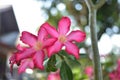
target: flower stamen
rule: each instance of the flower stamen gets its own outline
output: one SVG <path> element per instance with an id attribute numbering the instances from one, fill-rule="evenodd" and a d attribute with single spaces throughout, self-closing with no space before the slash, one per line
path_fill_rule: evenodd
<path id="1" fill-rule="evenodd" d="M 38 41 L 35 46 L 35 48 L 37 51 L 42 49 L 42 43 Z"/>
<path id="2" fill-rule="evenodd" d="M 59 36 L 58 40 L 62 43 L 66 42 L 66 36 L 62 35 L 60 36 Z"/>

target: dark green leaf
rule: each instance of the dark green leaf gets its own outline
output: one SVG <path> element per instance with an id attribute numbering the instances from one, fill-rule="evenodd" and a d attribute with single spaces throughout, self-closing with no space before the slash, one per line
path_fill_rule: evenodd
<path id="1" fill-rule="evenodd" d="M 46 71 L 48 72 L 53 71 L 53 72 L 57 70 L 57 67 L 55 66 L 56 64 L 56 58 L 54 54 L 48 61 L 47 64 Z"/>
<path id="2" fill-rule="evenodd" d="M 60 69 L 60 75 L 62 80 L 73 80 L 73 76 L 72 72 L 70 68 L 65 61 L 63 61 Z"/>

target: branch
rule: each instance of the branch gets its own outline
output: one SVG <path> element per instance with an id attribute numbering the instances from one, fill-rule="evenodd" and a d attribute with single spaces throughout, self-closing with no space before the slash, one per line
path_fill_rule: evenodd
<path id="1" fill-rule="evenodd" d="M 105 0 L 100 0 L 97 4 L 93 4 L 92 0 L 85 0 L 87 6 L 89 11 L 89 22 L 91 37 L 92 46 L 93 52 L 93 56 L 94 70 L 94 75 L 95 73 L 94 78 L 96 80 L 103 80 L 102 73 L 102 71 L 101 66 L 99 53 L 97 41 L 97 37 L 96 24 L 96 17 L 97 13 L 96 15 L 98 9 L 105 3 Z"/>
<path id="2" fill-rule="evenodd" d="M 100 8 L 105 4 L 106 0 L 99 0 L 99 1 L 96 5 L 95 3 L 95 8 L 98 10 Z"/>
<path id="3" fill-rule="evenodd" d="M 94 5 L 92 1 L 93 0 L 85 0 L 85 1 L 87 5 L 89 10 L 93 9 L 91 8 L 94 7 Z"/>

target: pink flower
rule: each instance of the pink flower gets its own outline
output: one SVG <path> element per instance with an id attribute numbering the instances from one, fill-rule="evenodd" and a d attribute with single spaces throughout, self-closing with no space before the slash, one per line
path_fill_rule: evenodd
<path id="1" fill-rule="evenodd" d="M 32 68 L 36 67 L 42 70 L 44 69 L 43 63 L 45 56 L 44 48 L 45 49 L 47 47 L 52 45 L 56 40 L 57 39 L 53 38 L 46 39 L 46 36 L 48 36 L 48 34 L 44 28 L 42 27 L 41 26 L 38 32 L 38 36 L 36 36 L 26 31 L 24 31 L 22 32 L 22 36 L 20 38 L 21 41 L 27 45 L 29 46 L 27 47 L 20 47 L 19 45 L 18 50 L 10 59 L 11 65 L 12 68 L 13 64 L 17 64 L 17 62 L 20 62 L 20 65 L 18 71 L 20 73 L 24 72 L 26 68 Z"/>
<path id="2" fill-rule="evenodd" d="M 113 70 L 110 74 L 109 72 L 109 76 L 110 80 L 120 80 L 120 72 L 116 70 L 114 72 Z"/>
<path id="3" fill-rule="evenodd" d="M 46 80 L 61 80 L 60 75 L 60 71 L 58 69 L 56 72 L 52 72 L 48 75 L 48 79 Z"/>
<path id="4" fill-rule="evenodd" d="M 9 59 L 10 65 L 10 71 L 12 74 L 13 65 L 16 64 L 18 65 L 16 66 L 19 66 L 21 61 L 19 60 L 20 61 L 16 60 L 17 55 L 16 57 L 16 55 L 22 53 L 22 51 L 26 48 L 21 47 L 19 43 L 17 46 L 17 50 L 19 50 L 14 53 L 13 54 Z"/>
<path id="5" fill-rule="evenodd" d="M 79 30 L 73 31 L 72 32 L 68 34 L 68 32 L 70 29 L 71 22 L 69 18 L 67 17 L 61 17 L 63 18 L 59 21 L 58 26 L 58 30 L 57 30 L 49 24 L 47 23 L 45 23 L 42 25 L 52 37 L 57 39 L 54 44 L 47 49 L 48 53 L 48 57 L 49 57 L 58 52 L 62 49 L 63 46 L 65 46 L 66 53 L 67 51 L 68 53 L 69 54 L 75 56 L 78 60 L 79 56 L 79 50 L 77 46 L 73 43 L 74 41 L 79 42 L 81 42 L 85 40 L 86 34 L 83 32 Z"/>
<path id="6" fill-rule="evenodd" d="M 85 69 L 85 73 L 90 79 L 93 75 L 93 68 L 91 66 L 87 66 Z"/>
<path id="7" fill-rule="evenodd" d="M 120 80 L 120 59 L 118 59 L 117 64 L 117 66 L 116 70 L 113 71 L 109 73 L 109 76 L 110 80 Z"/>
<path id="8" fill-rule="evenodd" d="M 117 75 L 115 71 L 114 71 L 110 73 L 109 72 L 109 76 L 110 80 L 117 80 L 116 74 Z"/>

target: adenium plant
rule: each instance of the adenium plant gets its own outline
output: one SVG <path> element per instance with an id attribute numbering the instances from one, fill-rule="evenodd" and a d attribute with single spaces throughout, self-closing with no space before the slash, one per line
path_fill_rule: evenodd
<path id="1" fill-rule="evenodd" d="M 17 51 L 11 56 L 9 60 L 10 62 L 11 67 L 11 71 L 12 71 L 13 65 L 16 64 L 18 65 L 18 71 L 19 73 L 23 73 L 27 67 L 32 69 L 37 68 L 41 70 L 45 69 L 44 68 L 43 62 L 48 58 L 48 59 L 52 57 L 51 56 L 58 54 L 62 49 L 63 46 L 65 46 L 65 50 L 69 55 L 73 55 L 77 60 L 79 57 L 79 49 L 75 43 L 76 42 L 83 42 L 85 40 L 86 36 L 85 32 L 83 32 L 79 30 L 73 31 L 69 33 L 68 33 L 70 30 L 71 21 L 69 17 L 62 17 L 58 23 L 58 28 L 56 31 L 55 27 L 51 26 L 50 24 L 46 22 L 41 25 L 38 31 L 38 33 L 39 34 L 35 35 L 29 32 L 25 31 L 23 31 L 21 36 L 20 39 L 23 43 L 27 45 L 28 46 L 22 46 L 20 43 L 17 47 Z"/>

